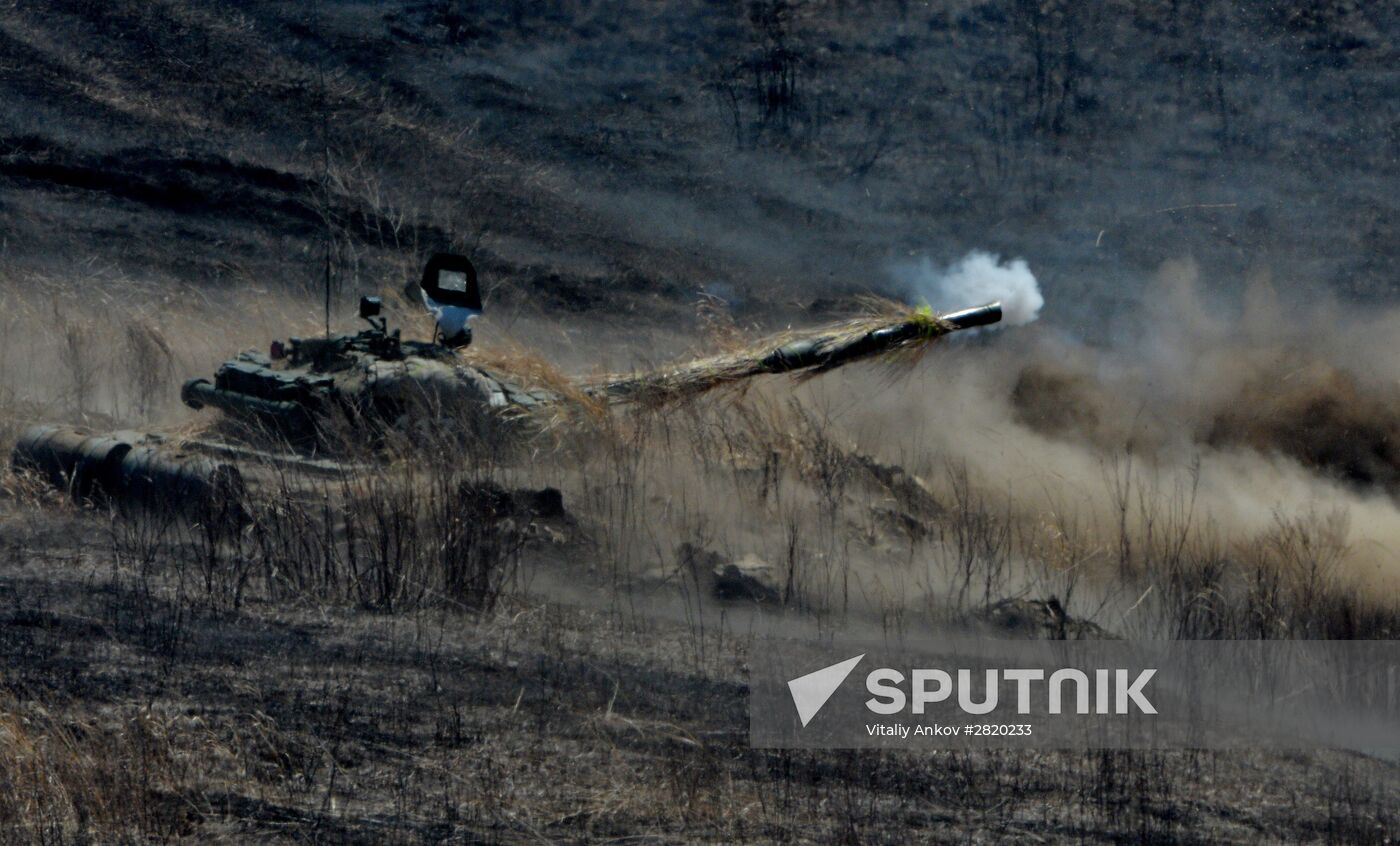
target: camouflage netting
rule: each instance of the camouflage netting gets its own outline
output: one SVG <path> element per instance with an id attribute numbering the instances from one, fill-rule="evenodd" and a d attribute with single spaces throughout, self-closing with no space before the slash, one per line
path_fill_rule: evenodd
<path id="1" fill-rule="evenodd" d="M 907 360 L 924 352 L 930 344 L 957 327 L 927 309 L 912 310 L 882 303 L 881 312 L 819 329 L 793 332 L 764 340 L 738 350 L 647 373 L 616 374 L 588 382 L 583 389 L 590 395 L 605 398 L 610 403 L 629 402 L 657 406 L 734 384 L 758 375 L 790 373 L 806 378 L 863 359 L 879 356 L 892 360 Z"/>

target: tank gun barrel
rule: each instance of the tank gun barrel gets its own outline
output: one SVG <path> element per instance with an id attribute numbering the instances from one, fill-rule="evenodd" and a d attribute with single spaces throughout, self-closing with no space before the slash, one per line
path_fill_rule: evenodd
<path id="1" fill-rule="evenodd" d="M 1001 302 L 994 302 L 983 305 L 969 308 L 943 315 L 942 319 L 951 324 L 958 330 L 990 325 L 1000 322 L 1003 316 Z"/>
<path id="2" fill-rule="evenodd" d="M 793 341 L 771 351 L 761 361 L 764 373 L 783 373 L 811 369 L 822 372 L 865 358 L 898 349 L 908 343 L 929 339 L 953 331 L 993 324 L 1001 319 L 1001 303 L 991 303 L 937 317 L 922 315 L 912 319 L 860 333 L 844 332 L 840 329 Z"/>
<path id="3" fill-rule="evenodd" d="M 999 301 L 939 316 L 922 312 L 903 319 L 875 318 L 802 334 L 774 347 L 760 346 L 756 354 L 752 351 L 704 359 L 681 366 L 644 374 L 613 377 L 586 387 L 586 392 L 612 402 L 665 401 L 760 375 L 807 372 L 820 373 L 866 358 L 920 346 L 950 332 L 998 323 L 1003 316 Z"/>

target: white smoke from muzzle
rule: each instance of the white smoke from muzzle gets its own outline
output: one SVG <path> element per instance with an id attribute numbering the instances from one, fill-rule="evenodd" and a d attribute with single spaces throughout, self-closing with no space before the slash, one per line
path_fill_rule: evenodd
<path id="1" fill-rule="evenodd" d="M 999 299 L 1003 309 L 1003 325 L 1022 325 L 1035 320 L 1045 302 L 1037 281 L 1024 259 L 1016 259 L 1004 262 L 999 256 L 981 251 L 972 251 L 959 261 L 947 267 L 940 267 L 926 257 L 894 267 L 894 276 L 906 286 L 915 298 L 939 311 L 949 311 L 980 305 Z"/>

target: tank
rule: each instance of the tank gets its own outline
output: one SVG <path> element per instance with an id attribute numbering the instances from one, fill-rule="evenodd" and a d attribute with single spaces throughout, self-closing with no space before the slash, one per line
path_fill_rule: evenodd
<path id="1" fill-rule="evenodd" d="M 464 256 L 438 253 L 429 260 L 416 287 L 425 305 L 437 318 L 437 332 L 429 341 L 408 340 L 388 329 L 378 298 L 362 297 L 358 313 L 368 327 L 356 333 L 273 341 L 266 351 L 246 351 L 221 365 L 211 378 L 194 378 L 182 385 L 181 398 L 190 408 L 217 411 L 236 423 L 243 446 L 196 440 L 175 444 L 158 435 L 93 433 L 57 426 L 29 430 L 15 446 L 13 461 L 84 498 L 94 495 L 151 500 L 155 489 L 165 491 L 169 499 L 199 502 L 230 496 L 243 489 L 236 462 L 251 457 L 291 460 L 314 471 L 317 459 L 331 459 L 322 469 L 334 470 L 336 456 L 378 448 L 393 431 L 411 435 L 427 427 L 436 435 L 528 437 L 564 405 L 583 403 L 596 409 L 620 404 L 661 405 L 766 374 L 816 375 L 860 360 L 921 348 L 948 333 L 996 323 L 1002 318 L 996 302 L 938 316 L 930 310 L 892 310 L 813 330 L 786 333 L 746 348 L 657 370 L 540 386 L 480 363 L 466 352 L 472 341 L 470 322 L 482 309 L 476 271 Z"/>
<path id="2" fill-rule="evenodd" d="M 357 333 L 314 339 L 291 338 L 286 342 L 273 342 L 269 353 L 245 352 L 220 366 L 212 379 L 196 378 L 183 384 L 181 398 L 192 409 L 215 409 L 259 432 L 285 441 L 292 447 L 309 452 L 342 452 L 354 445 L 375 446 L 389 430 L 407 431 L 424 422 L 478 434 L 493 430 L 520 428 L 515 417 L 502 413 L 510 409 L 528 410 L 560 400 L 555 392 L 525 388 L 502 375 L 462 362 L 456 349 L 437 342 L 407 341 L 378 327 Z"/>

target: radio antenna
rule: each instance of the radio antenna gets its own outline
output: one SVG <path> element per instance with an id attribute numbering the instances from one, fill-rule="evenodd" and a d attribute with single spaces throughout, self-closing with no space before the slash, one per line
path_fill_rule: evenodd
<path id="1" fill-rule="evenodd" d="M 323 247 L 324 324 L 326 338 L 331 336 L 332 276 L 333 215 L 331 207 L 329 164 L 330 157 L 328 131 L 329 94 L 326 80 L 325 59 L 323 54 L 317 62 L 318 78 L 321 99 L 319 129 L 321 152 L 321 192 L 322 212 L 326 228 Z M 319 33 L 321 21 L 319 0 L 312 0 L 312 34 Z"/>

